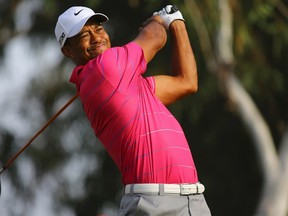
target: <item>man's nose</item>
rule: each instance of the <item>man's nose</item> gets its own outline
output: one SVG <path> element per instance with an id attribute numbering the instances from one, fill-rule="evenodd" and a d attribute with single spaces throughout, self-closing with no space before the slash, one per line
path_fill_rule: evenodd
<path id="1" fill-rule="evenodd" d="M 98 34 L 94 32 L 92 33 L 91 34 L 90 38 L 91 42 L 90 40 L 91 43 L 99 42 L 101 38 L 102 37 Z"/>

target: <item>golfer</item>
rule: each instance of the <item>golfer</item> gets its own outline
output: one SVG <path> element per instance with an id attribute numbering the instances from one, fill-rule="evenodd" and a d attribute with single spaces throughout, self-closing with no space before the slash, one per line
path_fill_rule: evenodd
<path id="1" fill-rule="evenodd" d="M 149 215 L 178 216 L 182 215 L 205 216 L 211 215 L 203 195 L 204 187 L 199 181 L 190 149 L 182 129 L 178 122 L 169 111 L 166 106 L 187 95 L 197 92 L 197 72 L 195 60 L 181 12 L 175 6 L 168 5 L 147 20 L 140 29 L 138 36 L 132 41 L 122 46 L 112 48 L 109 36 L 102 24 L 108 21 L 108 17 L 101 13 L 96 13 L 90 8 L 77 6 L 69 8 L 59 16 L 55 29 L 55 34 L 63 54 L 74 62 L 76 66 L 72 73 L 70 81 L 75 84 L 85 112 L 97 137 L 101 142 L 118 167 L 122 175 L 124 190 L 119 210 L 118 215 Z M 148 64 L 167 42 L 167 32 L 171 34 L 172 44 L 172 67 L 173 75 L 163 75 L 143 77 Z"/>

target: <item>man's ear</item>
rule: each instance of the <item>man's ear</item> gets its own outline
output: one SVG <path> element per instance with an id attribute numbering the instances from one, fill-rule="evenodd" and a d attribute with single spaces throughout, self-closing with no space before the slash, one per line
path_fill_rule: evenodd
<path id="1" fill-rule="evenodd" d="M 67 58 L 72 58 L 72 54 L 69 48 L 65 46 L 64 45 L 61 49 L 62 52 L 64 56 L 69 57 Z"/>

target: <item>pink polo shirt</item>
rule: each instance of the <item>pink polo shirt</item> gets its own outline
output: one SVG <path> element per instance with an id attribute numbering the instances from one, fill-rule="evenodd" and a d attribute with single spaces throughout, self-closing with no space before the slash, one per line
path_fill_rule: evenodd
<path id="1" fill-rule="evenodd" d="M 182 129 L 177 121 L 155 95 L 155 82 L 153 77 L 144 78 L 142 75 L 146 70 L 147 65 L 141 47 L 132 42 L 122 47 L 115 47 L 107 50 L 102 54 L 90 61 L 84 66 L 79 66 L 75 68 L 70 79 L 71 82 L 75 83 L 81 99 L 83 107 L 95 133 L 117 165 L 122 175 L 123 184 L 142 183 L 194 183 L 198 182 L 197 172 L 192 157 L 189 146 Z"/>

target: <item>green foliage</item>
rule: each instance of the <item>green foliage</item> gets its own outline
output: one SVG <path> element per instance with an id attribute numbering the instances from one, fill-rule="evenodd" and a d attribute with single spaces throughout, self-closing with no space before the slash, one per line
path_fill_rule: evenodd
<path id="1" fill-rule="evenodd" d="M 251 14 L 248 14 L 248 21 L 250 21 L 252 23 L 261 23 L 269 18 L 272 18 L 273 16 L 274 6 L 268 3 L 262 3 L 264 4 L 256 5 L 254 10 L 249 13 Z"/>

